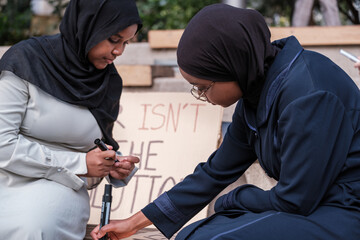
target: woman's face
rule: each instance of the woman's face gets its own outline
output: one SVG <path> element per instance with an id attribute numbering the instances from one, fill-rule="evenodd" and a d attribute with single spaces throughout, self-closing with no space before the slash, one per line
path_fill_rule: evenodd
<path id="1" fill-rule="evenodd" d="M 89 51 L 88 56 L 88 60 L 98 69 L 104 69 L 107 65 L 112 63 L 116 57 L 122 55 L 125 49 L 126 44 L 128 44 L 129 40 L 134 37 L 138 27 L 138 24 L 134 24 L 113 35 L 109 38 L 102 41 L 96 45 Z"/>
<path id="2" fill-rule="evenodd" d="M 206 94 L 207 101 L 215 105 L 219 105 L 224 107 L 228 107 L 238 101 L 243 95 L 241 90 L 237 82 L 233 81 L 223 82 L 213 82 L 209 80 L 201 79 L 188 74 L 180 68 L 180 72 L 185 79 L 191 84 L 199 89 L 199 91 L 206 90 L 203 94 Z"/>

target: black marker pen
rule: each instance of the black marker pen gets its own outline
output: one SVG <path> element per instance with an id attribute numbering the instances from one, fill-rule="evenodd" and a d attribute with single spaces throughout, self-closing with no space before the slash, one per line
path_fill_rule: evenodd
<path id="1" fill-rule="evenodd" d="M 105 143 L 100 139 L 95 139 L 94 143 L 103 151 L 105 151 L 109 150 Z M 115 162 L 119 162 L 116 158 L 115 161 Z"/>
<path id="2" fill-rule="evenodd" d="M 103 151 L 109 150 L 104 142 L 100 139 L 95 139 L 94 143 Z"/>
<path id="3" fill-rule="evenodd" d="M 104 194 L 102 200 L 102 206 L 100 224 L 100 229 L 105 225 L 109 223 L 111 206 L 112 198 L 112 185 L 108 184 L 105 184 Z M 107 234 L 106 234 L 99 240 L 107 240 Z"/>

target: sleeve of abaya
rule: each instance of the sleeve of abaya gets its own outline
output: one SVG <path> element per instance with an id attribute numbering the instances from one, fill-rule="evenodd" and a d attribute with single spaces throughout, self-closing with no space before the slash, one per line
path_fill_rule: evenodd
<path id="1" fill-rule="evenodd" d="M 24 81 L 16 78 L 11 78 L 2 77 L 0 80 L 0 168 L 9 172 L 22 176 L 30 178 L 43 178 L 54 181 L 78 191 L 84 185 L 84 181 L 75 174 L 87 174 L 86 159 L 86 154 L 82 153 L 67 151 L 54 151 L 41 144 L 29 140 L 20 134 L 20 128 L 26 112 L 28 97 L 28 88 Z"/>
<path id="2" fill-rule="evenodd" d="M 272 210 L 307 215 L 311 214 L 318 206 L 329 188 L 334 183 L 346 160 L 354 132 L 350 118 L 341 101 L 334 94 L 327 92 L 317 92 L 308 96 L 300 98 L 289 104 L 281 114 L 278 123 L 278 139 L 280 146 L 281 171 L 278 183 L 270 191 L 265 191 L 252 185 L 245 185 L 238 188 L 219 199 L 216 204 L 216 210 L 236 208 L 257 212 Z"/>
<path id="3" fill-rule="evenodd" d="M 229 127 L 222 143 L 218 150 L 211 155 L 206 163 L 200 163 L 195 169 L 193 174 L 189 175 L 181 182 L 168 191 L 164 193 L 152 203 L 145 207 L 142 211 L 166 237 L 170 237 L 184 225 L 188 221 L 201 210 L 227 186 L 238 179 L 253 162 L 257 159 L 256 155 L 248 141 L 245 124 L 242 117 L 239 113 L 243 113 L 243 109 L 238 105 L 235 111 L 232 122 Z"/>

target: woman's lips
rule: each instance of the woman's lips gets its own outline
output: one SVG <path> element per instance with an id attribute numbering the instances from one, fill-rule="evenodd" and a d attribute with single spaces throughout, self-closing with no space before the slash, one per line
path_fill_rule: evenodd
<path id="1" fill-rule="evenodd" d="M 114 60 L 115 59 L 106 59 L 106 61 L 108 64 L 112 64 Z"/>

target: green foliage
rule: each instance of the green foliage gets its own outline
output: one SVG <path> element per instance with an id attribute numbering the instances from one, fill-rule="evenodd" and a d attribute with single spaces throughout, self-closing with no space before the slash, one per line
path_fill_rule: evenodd
<path id="1" fill-rule="evenodd" d="M 0 45 L 11 45 L 29 37 L 31 17 L 30 0 L 10 0 L 6 4 L 0 5 Z"/>
<path id="2" fill-rule="evenodd" d="M 248 7 L 253 8 L 257 10 L 265 16 L 269 25 L 274 26 L 283 26 L 290 25 L 292 17 L 295 0 L 284 1 L 282 0 L 248 0 Z M 360 19 L 359 15 L 360 7 L 360 0 L 339 0 L 337 1 L 339 9 L 340 18 L 343 25 L 356 24 L 360 24 Z M 321 13 L 321 8 L 319 4 L 319 0 L 315 0 L 313 7 L 313 12 L 317 13 Z M 325 24 L 321 21 L 319 21 L 313 17 L 312 18 L 309 25 L 320 25 Z"/>
<path id="3" fill-rule="evenodd" d="M 138 36 L 138 41 L 147 41 L 147 34 L 149 30 L 168 29 L 181 29 L 185 28 L 190 19 L 201 9 L 205 6 L 212 4 L 221 2 L 221 0 L 136 0 L 143 23 L 143 27 Z M 0 45 L 11 45 L 17 42 L 30 37 L 30 26 L 32 14 L 30 9 L 30 0 L 14 0 L 0 1 Z M 247 0 L 247 7 L 255 9 L 265 16 L 268 24 L 272 26 L 288 26 L 291 22 L 294 0 L 285 1 L 281 0 Z M 360 24 L 360 19 L 359 13 L 360 7 L 360 0 L 338 0 L 339 8 L 343 24 Z M 48 0 L 55 8 L 54 14 L 58 15 L 61 18 L 69 0 Z M 319 7 L 315 4 L 315 10 Z"/>
<path id="4" fill-rule="evenodd" d="M 285 1 L 281 0 L 250 0 L 252 1 L 248 1 L 247 7 L 255 9 L 258 11 L 266 18 L 268 25 L 273 26 L 286 26 L 290 25 L 293 8 L 294 2 L 294 0 Z"/>
<path id="5" fill-rule="evenodd" d="M 62 19 L 64 12 L 66 8 L 69 3 L 67 0 L 48 0 L 48 1 L 54 8 L 54 12 L 52 13 L 56 15 L 60 18 L 58 19 Z"/>
<path id="6" fill-rule="evenodd" d="M 143 22 L 143 28 L 138 36 L 138 40 L 142 41 L 147 39 L 147 34 L 149 30 L 170 29 L 181 29 L 185 28 L 190 19 L 201 9 L 205 6 L 216 3 L 221 2 L 218 0 L 180 0 L 182 1 L 174 0 L 136 0 L 139 11 L 141 17 Z"/>
<path id="7" fill-rule="evenodd" d="M 338 0 L 338 4 L 339 10 L 342 15 L 341 15 L 343 22 L 349 22 L 352 24 L 360 24 L 359 14 L 360 8 L 360 0 Z"/>

